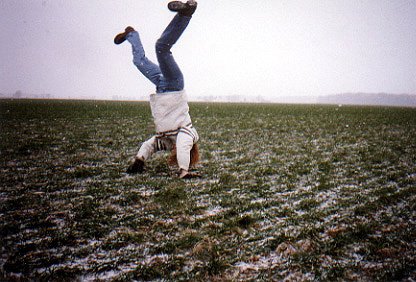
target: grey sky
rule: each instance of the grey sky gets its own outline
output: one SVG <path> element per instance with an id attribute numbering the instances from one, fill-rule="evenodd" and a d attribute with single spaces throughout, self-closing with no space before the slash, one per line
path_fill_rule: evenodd
<path id="1" fill-rule="evenodd" d="M 236 0 L 200 0 L 198 9 L 185 33 L 173 50 L 175 57 L 184 72 L 188 96 L 215 95 L 279 96 L 322 95 L 344 92 L 380 92 L 416 94 L 416 1 L 412 0 L 309 0 L 260 0 L 256 1 Z M 131 50 L 127 42 L 119 46 L 112 44 L 113 36 L 130 24 L 139 31 L 149 58 L 155 60 L 154 43 L 174 14 L 165 8 L 168 1 L 148 0 L 128 0 L 122 1 L 94 0 L 0 0 L 0 92 L 12 93 L 18 90 L 34 93 L 48 93 L 61 97 L 83 97 L 110 98 L 114 95 L 130 97 L 144 96 L 154 91 L 154 86 L 137 71 L 132 63 Z"/>

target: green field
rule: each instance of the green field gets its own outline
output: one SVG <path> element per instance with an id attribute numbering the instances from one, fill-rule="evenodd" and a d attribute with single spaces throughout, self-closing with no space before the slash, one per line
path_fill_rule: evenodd
<path id="1" fill-rule="evenodd" d="M 172 177 L 174 170 L 166 165 L 166 154 L 159 154 L 149 162 L 145 174 L 132 176 L 124 173 L 130 157 L 135 154 L 140 143 L 153 134 L 153 125 L 148 104 L 139 102 L 0 100 L 0 224 L 1 244 L 0 281 L 331 281 L 416 281 L 416 108 L 300 105 L 190 103 L 193 122 L 199 133 L 202 160 L 197 169 L 203 178 L 183 181 Z"/>

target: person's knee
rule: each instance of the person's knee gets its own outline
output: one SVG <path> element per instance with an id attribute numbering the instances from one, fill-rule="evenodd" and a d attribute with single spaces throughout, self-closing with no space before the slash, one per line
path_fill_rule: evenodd
<path id="1" fill-rule="evenodd" d="M 166 53 L 170 52 L 170 50 L 172 46 L 169 44 L 165 43 L 159 39 L 159 41 L 158 39 L 155 45 L 156 52 L 160 54 L 161 53 Z"/>

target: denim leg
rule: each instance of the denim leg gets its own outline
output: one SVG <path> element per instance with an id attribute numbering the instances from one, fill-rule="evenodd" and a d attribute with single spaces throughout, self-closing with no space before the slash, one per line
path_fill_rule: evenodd
<path id="1" fill-rule="evenodd" d="M 175 61 L 171 51 L 172 46 L 176 43 L 186 28 L 190 21 L 191 17 L 181 16 L 177 14 L 170 23 L 157 41 L 156 44 L 156 53 L 159 64 L 160 69 L 163 75 L 160 82 L 159 87 L 159 93 L 170 91 L 178 91 L 183 90 L 184 86 L 184 80 L 183 75 L 179 67 Z"/>
<path id="2" fill-rule="evenodd" d="M 128 34 L 126 38 L 132 45 L 133 62 L 142 74 L 158 87 L 162 76 L 162 73 L 159 67 L 148 59 L 145 55 L 145 52 L 141 42 L 140 37 L 137 31 L 133 31 Z"/>

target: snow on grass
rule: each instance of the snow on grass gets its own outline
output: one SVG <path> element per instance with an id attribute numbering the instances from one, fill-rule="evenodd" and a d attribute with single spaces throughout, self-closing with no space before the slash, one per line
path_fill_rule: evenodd
<path id="1" fill-rule="evenodd" d="M 147 103 L 68 101 L 4 101 L 0 102 L 7 111 L 1 111 L 0 184 L 0 227 L 2 238 L 0 273 L 5 279 L 111 281 L 213 280 L 240 281 L 252 280 L 281 281 L 339 280 L 362 281 L 415 280 L 416 172 L 416 115 L 414 109 L 371 107 L 354 107 L 242 104 L 191 104 L 193 120 L 201 137 L 200 146 L 202 159 L 197 169 L 204 177 L 185 181 L 172 178 L 172 171 L 165 162 L 166 154 L 159 154 L 148 163 L 145 174 L 131 176 L 124 173 L 130 158 L 135 154 L 138 144 L 154 132 Z"/>

